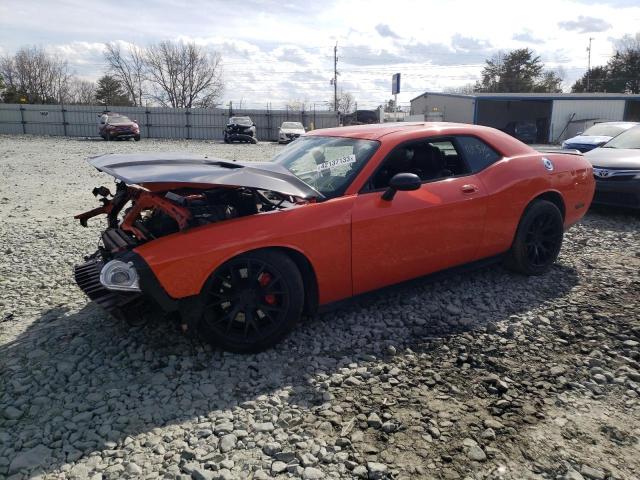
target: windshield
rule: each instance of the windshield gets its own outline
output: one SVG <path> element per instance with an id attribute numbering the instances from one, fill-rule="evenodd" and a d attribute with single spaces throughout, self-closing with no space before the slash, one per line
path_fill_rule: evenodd
<path id="1" fill-rule="evenodd" d="M 231 117 L 228 122 L 230 124 L 234 124 L 246 126 L 251 126 L 252 122 L 250 118 L 251 117 Z"/>
<path id="2" fill-rule="evenodd" d="M 301 123 L 295 122 L 284 122 L 281 127 L 281 128 L 286 129 L 303 129 L 303 127 Z"/>
<path id="3" fill-rule="evenodd" d="M 594 125 L 585 130 L 582 134 L 584 136 L 607 136 L 612 137 L 616 136 L 628 128 L 620 125 L 602 123 Z"/>
<path id="4" fill-rule="evenodd" d="M 605 144 L 603 148 L 633 149 L 640 149 L 640 127 L 635 127 L 626 131 L 625 131 Z"/>
<path id="5" fill-rule="evenodd" d="M 273 158 L 274 162 L 279 163 L 300 179 L 320 192 L 327 198 L 339 196 L 343 193 L 360 170 L 372 156 L 379 146 L 379 142 L 370 140 L 336 137 L 311 136 L 309 137 L 301 137 L 289 145 Z"/>
<path id="6" fill-rule="evenodd" d="M 128 117 L 124 116 L 111 116 L 107 118 L 110 123 L 131 123 L 131 121 Z"/>

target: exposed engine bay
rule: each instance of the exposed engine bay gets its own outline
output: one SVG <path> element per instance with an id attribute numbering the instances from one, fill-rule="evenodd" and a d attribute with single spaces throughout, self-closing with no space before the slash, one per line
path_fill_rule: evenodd
<path id="1" fill-rule="evenodd" d="M 121 181 L 117 181 L 115 194 L 103 186 L 94 188 L 92 193 L 99 199 L 103 206 L 75 216 L 85 228 L 89 219 L 101 214 L 106 214 L 108 227 L 102 234 L 102 242 L 106 251 L 113 253 L 132 248 L 143 243 L 184 230 L 236 218 L 289 208 L 295 205 L 308 203 L 308 200 L 275 192 L 246 187 L 218 187 L 196 188 L 192 187 L 152 190 L 138 185 L 128 185 Z"/>

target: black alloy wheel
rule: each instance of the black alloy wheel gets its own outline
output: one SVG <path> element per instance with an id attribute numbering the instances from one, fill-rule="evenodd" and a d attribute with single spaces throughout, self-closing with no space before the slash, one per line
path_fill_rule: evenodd
<path id="1" fill-rule="evenodd" d="M 538 215 L 531 223 L 528 229 L 525 240 L 528 260 L 531 265 L 535 267 L 542 267 L 548 264 L 550 260 L 555 260 L 556 250 L 559 241 L 562 237 L 562 229 L 558 227 L 555 215 L 549 211 Z"/>
<path id="2" fill-rule="evenodd" d="M 201 295 L 204 306 L 204 311 L 201 325 L 203 333 L 208 340 L 226 350 L 242 353 L 260 351 L 270 347 L 279 341 L 291 330 L 301 314 L 304 297 L 303 281 L 299 271 L 289 256 L 273 251 L 259 251 L 237 257 L 225 263 L 210 278 Z"/>
<path id="3" fill-rule="evenodd" d="M 556 205 L 546 200 L 536 200 L 527 207 L 518 227 L 512 247 L 506 259 L 506 266 L 515 271 L 528 275 L 541 275 L 549 270 L 558 257 L 563 242 L 564 224 L 562 214 Z"/>

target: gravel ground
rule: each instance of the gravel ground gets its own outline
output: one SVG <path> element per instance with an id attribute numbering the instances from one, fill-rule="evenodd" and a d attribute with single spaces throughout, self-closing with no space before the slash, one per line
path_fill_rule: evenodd
<path id="1" fill-rule="evenodd" d="M 513 479 L 640 479 L 640 216 L 611 210 L 596 210 L 568 232 L 560 260 L 549 274 L 535 278 L 516 276 L 497 266 L 436 282 L 419 281 L 367 296 L 350 305 L 303 322 L 287 340 L 272 351 L 248 357 L 222 353 L 187 340 L 162 321 L 136 330 L 109 318 L 86 299 L 72 281 L 71 266 L 96 247 L 100 221 L 83 230 L 71 217 L 95 204 L 90 188 L 111 181 L 84 163 L 86 156 L 111 151 L 191 151 L 238 159 L 267 159 L 282 147 L 273 144 L 229 145 L 208 142 L 147 140 L 137 143 L 0 135 L 0 437 L 0 478 L 230 478 Z"/>

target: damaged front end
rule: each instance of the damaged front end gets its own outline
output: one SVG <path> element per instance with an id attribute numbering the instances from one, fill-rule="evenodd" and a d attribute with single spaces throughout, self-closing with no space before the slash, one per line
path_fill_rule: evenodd
<path id="1" fill-rule="evenodd" d="M 261 168 L 235 163 L 209 160 L 205 157 L 190 157 L 170 158 L 166 156 L 112 155 L 89 159 L 92 165 L 116 178 L 116 189 L 114 193 L 104 186 L 94 188 L 93 193 L 101 203 L 99 207 L 75 216 L 85 228 L 90 219 L 99 215 L 106 215 L 107 227 L 101 234 L 101 240 L 97 251 L 85 258 L 85 263 L 75 266 L 75 281 L 88 297 L 114 316 L 135 324 L 144 323 L 154 311 L 175 316 L 186 330 L 192 299 L 174 299 L 168 295 L 145 260 L 134 250 L 142 244 L 188 230 L 242 217 L 272 212 L 315 201 L 320 195 L 295 177 L 289 177 L 276 167 L 265 163 Z"/>

